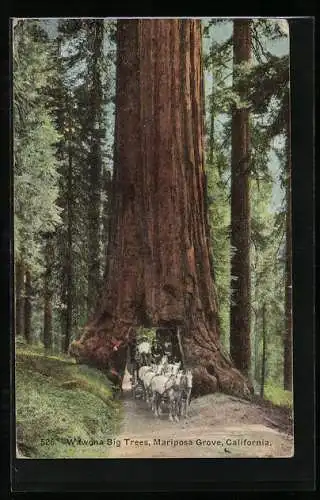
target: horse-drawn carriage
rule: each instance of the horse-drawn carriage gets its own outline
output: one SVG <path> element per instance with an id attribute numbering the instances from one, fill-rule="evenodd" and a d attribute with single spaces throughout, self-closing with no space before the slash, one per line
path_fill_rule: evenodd
<path id="1" fill-rule="evenodd" d="M 169 418 L 178 420 L 180 416 L 186 415 L 190 399 L 192 384 L 192 372 L 184 367 L 181 358 L 179 359 L 170 339 L 163 337 L 163 341 L 156 338 L 152 342 L 145 337 L 132 341 L 129 347 L 128 369 L 131 376 L 132 393 L 134 398 L 145 399 L 147 403 L 151 406 L 155 415 L 158 416 L 163 405 L 169 407 Z"/>

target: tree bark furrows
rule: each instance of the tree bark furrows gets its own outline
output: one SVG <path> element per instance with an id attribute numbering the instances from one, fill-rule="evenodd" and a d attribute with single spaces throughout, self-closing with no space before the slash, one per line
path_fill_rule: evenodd
<path id="1" fill-rule="evenodd" d="M 249 395 L 247 382 L 222 352 L 216 320 L 217 313 L 214 289 L 210 272 L 208 241 L 208 229 L 205 206 L 205 185 L 203 149 L 203 124 L 201 58 L 201 33 L 200 20 L 129 20 L 118 22 L 118 43 L 115 151 L 114 187 L 115 191 L 108 252 L 109 265 L 105 286 L 105 298 L 103 306 L 80 340 L 72 344 L 71 352 L 78 360 L 94 364 L 103 368 L 116 366 L 121 373 L 126 355 L 120 363 L 111 352 L 116 338 L 127 344 L 130 326 L 142 325 L 147 326 L 183 325 L 182 343 L 186 362 L 194 371 L 195 394 L 220 390 Z"/>
<path id="2" fill-rule="evenodd" d="M 23 334 L 23 329 L 24 325 L 23 324 L 24 319 L 23 308 L 24 280 L 24 264 L 22 260 L 16 261 L 15 277 L 15 305 L 16 303 L 15 312 L 15 329 L 16 327 L 15 335 L 18 336 Z"/>
<path id="3" fill-rule="evenodd" d="M 247 109 L 242 107 L 238 109 L 234 107 L 232 115 L 232 165 L 231 188 L 231 245 L 235 250 L 231 262 L 231 286 L 233 290 L 230 315 L 230 350 L 232 358 L 237 368 L 245 374 L 249 374 L 251 354 L 250 339 L 250 318 L 251 314 L 250 305 L 250 209 L 249 186 L 249 113 Z M 250 21 L 237 19 L 234 23 L 234 76 L 237 77 L 237 66 L 242 63 L 250 61 L 251 55 L 251 42 Z M 240 99 L 245 100 L 245 92 L 239 89 Z"/>
<path id="4" fill-rule="evenodd" d="M 24 337 L 28 344 L 32 342 L 31 328 L 31 324 L 32 304 L 31 302 L 32 298 L 32 293 L 31 274 L 29 269 L 26 269 L 25 274 L 25 279 L 24 302 Z"/>

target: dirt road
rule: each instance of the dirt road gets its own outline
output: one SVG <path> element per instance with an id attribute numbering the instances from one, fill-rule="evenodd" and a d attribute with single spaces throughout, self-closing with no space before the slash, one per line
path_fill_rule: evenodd
<path id="1" fill-rule="evenodd" d="M 277 410 L 264 407 L 221 394 L 215 394 L 201 397 L 191 401 L 188 418 L 177 423 L 168 421 L 168 414 L 164 412 L 159 419 L 155 417 L 144 401 L 132 399 L 131 390 L 128 373 L 124 381 L 124 391 L 123 400 L 124 418 L 120 434 L 110 449 L 109 458 L 232 458 L 236 457 L 251 458 L 264 457 L 268 458 L 289 457 L 293 455 L 293 436 L 284 430 L 287 428 Z"/>

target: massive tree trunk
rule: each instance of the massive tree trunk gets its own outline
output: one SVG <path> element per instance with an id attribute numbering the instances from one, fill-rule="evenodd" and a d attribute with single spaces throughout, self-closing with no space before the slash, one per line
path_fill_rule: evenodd
<path id="1" fill-rule="evenodd" d="M 25 274 L 25 279 L 24 302 L 24 336 L 27 343 L 31 343 L 32 340 L 31 325 L 32 303 L 31 305 L 32 294 L 31 275 L 29 269 L 26 269 Z"/>
<path id="2" fill-rule="evenodd" d="M 287 187 L 286 228 L 286 259 L 285 276 L 286 280 L 285 305 L 285 323 L 284 350 L 284 369 L 283 373 L 284 377 L 284 389 L 292 391 L 293 364 L 292 353 L 292 273 L 292 228 L 291 185 L 291 144 L 290 115 L 288 118 L 287 145 Z"/>
<path id="3" fill-rule="evenodd" d="M 247 376 L 250 370 L 251 351 L 250 342 L 250 318 L 251 314 L 250 305 L 250 206 L 249 183 L 249 111 L 245 108 L 238 109 L 234 107 L 232 115 L 232 167 L 231 190 L 231 244 L 234 249 L 231 262 L 231 286 L 233 290 L 230 312 L 230 353 L 236 367 Z M 245 90 L 237 88 L 237 66 L 242 63 L 250 61 L 251 55 L 251 44 L 250 21 L 246 20 L 235 20 L 234 25 L 234 66 L 235 88 L 239 93 L 241 98 L 245 100 Z"/>
<path id="4" fill-rule="evenodd" d="M 15 336 L 19 336 L 23 334 L 23 330 L 24 326 L 23 321 L 24 317 L 23 310 L 23 304 L 24 282 L 24 267 L 23 260 L 21 259 L 16 262 L 15 273 Z"/>
<path id="5" fill-rule="evenodd" d="M 71 345 L 70 352 L 78 361 L 96 365 L 102 369 L 115 367 L 121 373 L 126 361 L 126 347 L 131 329 L 139 325 L 179 326 L 183 328 L 181 338 L 186 364 L 193 368 L 195 394 L 214 392 L 218 390 L 246 396 L 250 394 L 246 379 L 234 368 L 219 339 L 216 299 L 210 268 L 209 251 L 209 228 L 206 214 L 203 131 L 203 95 L 201 53 L 201 26 L 198 20 L 129 20 L 118 22 L 118 43 L 114 173 L 113 180 L 113 194 L 104 300 L 94 319 L 87 327 L 81 339 Z M 122 355 L 116 362 L 113 348 L 118 341 Z"/>
<path id="6" fill-rule="evenodd" d="M 45 247 L 45 262 L 44 285 L 44 308 L 43 331 L 43 340 L 45 349 L 51 349 L 53 340 L 52 335 L 52 298 L 53 294 L 52 285 L 52 278 L 53 256 L 53 246 L 52 235 L 48 235 L 46 240 Z"/>
<path id="7" fill-rule="evenodd" d="M 93 26 L 89 34 L 89 39 L 92 45 L 92 60 L 89 64 L 91 78 L 90 83 L 91 87 L 90 108 L 91 149 L 89 157 L 89 186 L 88 219 L 89 223 L 88 228 L 88 309 L 89 315 L 97 305 L 100 281 L 100 252 L 101 230 L 101 204 L 102 174 L 101 127 L 102 123 L 103 101 L 101 74 L 101 67 L 103 55 L 104 27 L 104 20 L 95 20 Z"/>

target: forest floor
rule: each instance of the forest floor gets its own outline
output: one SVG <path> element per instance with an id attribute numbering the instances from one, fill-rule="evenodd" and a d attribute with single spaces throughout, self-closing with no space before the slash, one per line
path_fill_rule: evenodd
<path id="1" fill-rule="evenodd" d="M 281 407 L 256 398 L 254 403 L 219 393 L 200 397 L 191 401 L 188 418 L 177 422 L 170 422 L 165 407 L 160 418 L 155 418 L 145 401 L 133 398 L 129 373 L 125 376 L 121 401 L 113 400 L 110 383 L 105 375 L 95 369 L 74 363 L 68 358 L 47 355 L 32 348 L 19 347 L 16 352 L 16 399 L 17 455 L 20 458 L 223 458 L 243 457 L 248 458 L 264 457 L 268 458 L 289 457 L 293 456 L 292 411 L 286 407 Z"/>
<path id="2" fill-rule="evenodd" d="M 16 391 L 16 412 L 17 458 L 105 458 L 108 452 L 105 446 L 100 444 L 113 437 L 119 430 L 119 426 L 122 419 L 121 403 L 114 400 L 110 383 L 106 376 L 93 368 L 83 365 L 77 365 L 74 361 L 65 356 L 48 355 L 34 347 L 19 346 L 16 351 L 15 375 Z"/>
<path id="3" fill-rule="evenodd" d="M 155 417 L 145 401 L 133 398 L 128 373 L 126 373 L 123 386 L 123 393 L 122 400 L 124 417 L 121 428 L 114 445 L 109 450 L 109 458 L 233 458 L 237 457 L 250 458 L 266 457 L 265 458 L 291 457 L 294 453 L 292 429 L 292 411 L 287 408 L 277 407 L 262 401 L 250 402 L 219 393 L 200 397 L 191 401 L 188 418 L 177 422 L 169 422 L 167 413 L 163 412 L 159 419 Z M 206 442 L 200 444 L 198 440 Z"/>

